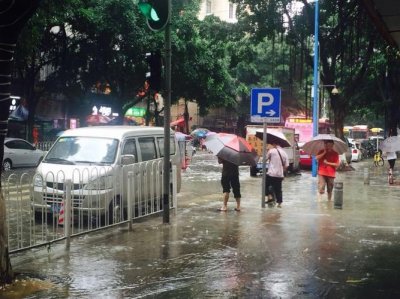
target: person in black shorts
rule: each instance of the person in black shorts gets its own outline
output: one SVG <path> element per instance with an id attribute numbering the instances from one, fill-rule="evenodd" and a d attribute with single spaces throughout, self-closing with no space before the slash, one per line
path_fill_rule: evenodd
<path id="1" fill-rule="evenodd" d="M 241 198 L 240 189 L 239 174 L 239 170 L 238 166 L 228 161 L 222 159 L 218 157 L 218 163 L 222 164 L 223 166 L 222 170 L 221 183 L 223 190 L 223 206 L 218 211 L 227 211 L 227 205 L 229 198 L 230 190 L 232 187 L 233 194 L 236 201 L 236 206 L 235 211 L 240 211 L 240 202 Z"/>

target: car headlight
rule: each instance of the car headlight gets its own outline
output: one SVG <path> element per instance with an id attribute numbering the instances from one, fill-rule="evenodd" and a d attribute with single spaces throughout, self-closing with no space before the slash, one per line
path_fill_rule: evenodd
<path id="1" fill-rule="evenodd" d="M 34 187 L 43 187 L 43 178 L 39 176 L 35 176 L 34 179 Z"/>
<path id="2" fill-rule="evenodd" d="M 104 176 L 100 177 L 88 182 L 85 187 L 86 190 L 102 190 L 111 189 L 113 186 L 113 177 L 111 176 Z"/>

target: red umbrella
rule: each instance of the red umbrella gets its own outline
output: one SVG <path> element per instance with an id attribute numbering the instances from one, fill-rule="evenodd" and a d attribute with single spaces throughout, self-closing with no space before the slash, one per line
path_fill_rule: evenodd
<path id="1" fill-rule="evenodd" d="M 239 136 L 233 134 L 223 133 L 218 133 L 213 135 L 207 136 L 205 143 L 206 147 L 215 154 L 215 155 L 236 165 L 256 165 L 258 158 L 256 151 L 253 148 L 245 139 Z"/>

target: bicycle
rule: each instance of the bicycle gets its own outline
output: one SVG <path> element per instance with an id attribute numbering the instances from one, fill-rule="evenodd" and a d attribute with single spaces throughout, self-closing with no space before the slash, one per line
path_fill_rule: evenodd
<path id="1" fill-rule="evenodd" d="M 383 151 L 379 150 L 375 152 L 374 156 L 374 160 L 373 162 L 375 167 L 379 166 L 383 166 L 384 164 L 384 160 L 382 156 L 382 152 Z"/>

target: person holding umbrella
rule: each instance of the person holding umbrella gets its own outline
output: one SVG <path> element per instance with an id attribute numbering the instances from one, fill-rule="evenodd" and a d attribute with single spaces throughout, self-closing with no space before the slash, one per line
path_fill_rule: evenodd
<path id="1" fill-rule="evenodd" d="M 394 184 L 393 171 L 397 157 L 396 151 L 400 148 L 399 144 L 400 140 L 397 136 L 397 129 L 393 130 L 392 127 L 389 132 L 389 137 L 382 142 L 381 147 L 386 153 L 387 159 L 389 164 L 388 175 L 388 180 L 389 184 Z"/>
<path id="2" fill-rule="evenodd" d="M 268 150 L 266 158 L 269 161 L 265 184 L 266 184 L 265 193 L 268 198 L 267 203 L 273 202 L 272 194 L 270 190 L 271 186 L 275 195 L 278 208 L 281 208 L 282 203 L 283 199 L 282 186 L 282 182 L 284 178 L 284 174 L 287 169 L 289 165 L 289 160 L 286 152 L 273 140 L 269 142 L 267 137 L 267 146 Z"/>
<path id="3" fill-rule="evenodd" d="M 285 172 L 289 166 L 289 159 L 283 147 L 291 147 L 291 145 L 284 134 L 280 131 L 272 129 L 267 131 L 261 130 L 256 130 L 256 137 L 263 140 L 265 135 L 268 153 L 266 155 L 266 160 L 269 161 L 268 167 L 265 179 L 265 196 L 267 196 L 267 204 L 270 204 L 274 202 L 272 191 L 274 192 L 276 199 L 277 207 L 281 208 L 282 203 L 283 199 L 282 188 L 282 181 L 283 181 Z"/>
<path id="4" fill-rule="evenodd" d="M 336 170 L 340 164 L 339 155 L 333 148 L 334 144 L 334 140 L 324 140 L 324 149 L 320 150 L 320 152 L 316 155 L 316 159 L 318 162 L 318 189 L 320 195 L 324 194 L 326 186 L 327 192 L 328 200 L 332 200 L 332 192 L 334 184 L 334 180 L 336 175 Z"/>
<path id="5" fill-rule="evenodd" d="M 218 158 L 218 163 L 223 165 L 221 179 L 221 183 L 223 190 L 223 206 L 217 210 L 222 211 L 227 211 L 227 205 L 231 188 L 232 188 L 233 194 L 236 201 L 236 206 L 235 211 L 240 211 L 240 207 L 241 195 L 240 191 L 239 172 L 239 166 L 232 163 L 219 157 Z"/>
<path id="6" fill-rule="evenodd" d="M 234 134 L 224 133 L 217 133 L 206 136 L 205 145 L 212 153 L 218 157 L 218 163 L 222 164 L 223 166 L 222 170 L 221 183 L 223 190 L 223 205 L 218 211 L 227 211 L 227 203 L 229 199 L 229 194 L 232 187 L 233 194 L 236 201 L 236 211 L 240 211 L 240 202 L 241 196 L 240 192 L 239 171 L 239 166 L 246 165 L 255 165 L 258 158 L 257 154 L 250 144 L 243 138 Z"/>

